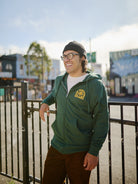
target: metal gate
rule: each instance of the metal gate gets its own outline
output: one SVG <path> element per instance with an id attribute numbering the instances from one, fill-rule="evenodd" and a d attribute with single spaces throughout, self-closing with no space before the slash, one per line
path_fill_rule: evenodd
<path id="1" fill-rule="evenodd" d="M 43 167 L 47 151 L 50 145 L 50 141 L 53 135 L 51 125 L 55 118 L 55 108 L 53 105 L 50 110 L 50 117 L 46 117 L 46 122 L 41 121 L 39 117 L 39 109 L 41 104 L 41 100 L 31 100 L 27 99 L 27 83 L 22 82 L 21 86 L 17 87 L 0 87 L 0 110 L 0 174 L 10 177 L 20 182 L 25 184 L 34 183 L 41 183 L 42 175 L 43 171 Z M 138 113 L 138 103 L 127 103 L 109 102 L 110 118 L 110 125 L 109 132 L 107 138 L 99 155 L 99 163 L 98 168 L 92 171 L 90 183 L 105 184 L 113 184 L 111 183 L 120 184 L 129 184 L 138 183 Z M 65 183 L 68 183 L 67 179 Z"/>
<path id="2" fill-rule="evenodd" d="M 23 164 L 24 164 L 22 159 L 23 155 L 23 147 L 24 141 L 22 137 L 23 129 L 22 121 L 23 103 L 22 99 L 27 97 L 23 96 L 23 95 L 27 94 L 26 91 L 23 93 L 21 92 L 25 89 L 24 88 L 25 83 L 22 83 L 22 86 L 0 86 L 0 174 L 16 180 L 20 182 L 23 182 Z"/>

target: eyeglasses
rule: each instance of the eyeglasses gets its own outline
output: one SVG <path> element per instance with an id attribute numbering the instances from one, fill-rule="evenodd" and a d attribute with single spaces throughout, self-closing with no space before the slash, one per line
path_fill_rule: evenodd
<path id="1" fill-rule="evenodd" d="M 74 59 L 72 58 L 76 55 L 80 55 L 76 53 L 69 53 L 69 54 L 61 56 L 61 58 L 64 62 L 65 59 L 70 59 L 68 60 Z"/>

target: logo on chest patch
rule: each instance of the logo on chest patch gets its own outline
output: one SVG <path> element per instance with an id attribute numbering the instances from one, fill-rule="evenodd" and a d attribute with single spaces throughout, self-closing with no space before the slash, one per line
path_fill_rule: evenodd
<path id="1" fill-rule="evenodd" d="M 78 89 L 80 90 L 77 90 L 74 97 L 76 97 L 80 99 L 84 100 L 85 95 L 85 91 L 82 89 Z"/>

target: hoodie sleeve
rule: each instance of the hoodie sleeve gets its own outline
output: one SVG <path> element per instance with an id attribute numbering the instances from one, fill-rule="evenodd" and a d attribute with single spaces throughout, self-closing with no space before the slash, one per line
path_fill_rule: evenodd
<path id="1" fill-rule="evenodd" d="M 93 119 L 95 123 L 93 130 L 93 133 L 89 150 L 88 152 L 93 155 L 97 156 L 106 138 L 108 130 L 109 120 L 108 105 L 107 100 L 107 96 L 105 88 L 102 82 L 100 81 L 98 81 L 94 83 L 93 90 L 94 98 L 92 98 L 93 108 L 92 113 L 93 111 Z"/>
<path id="2" fill-rule="evenodd" d="M 51 105 L 55 103 L 56 101 L 56 95 L 58 91 L 58 89 L 60 82 L 59 77 L 57 77 L 55 81 L 54 86 L 51 92 L 42 102 L 43 103 L 47 103 L 45 104 Z"/>

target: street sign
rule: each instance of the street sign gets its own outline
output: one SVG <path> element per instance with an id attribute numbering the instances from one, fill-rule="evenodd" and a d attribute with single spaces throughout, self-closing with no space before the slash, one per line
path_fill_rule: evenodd
<path id="1" fill-rule="evenodd" d="M 88 63 L 96 63 L 96 52 L 91 52 L 93 53 L 87 53 L 87 57 Z"/>

